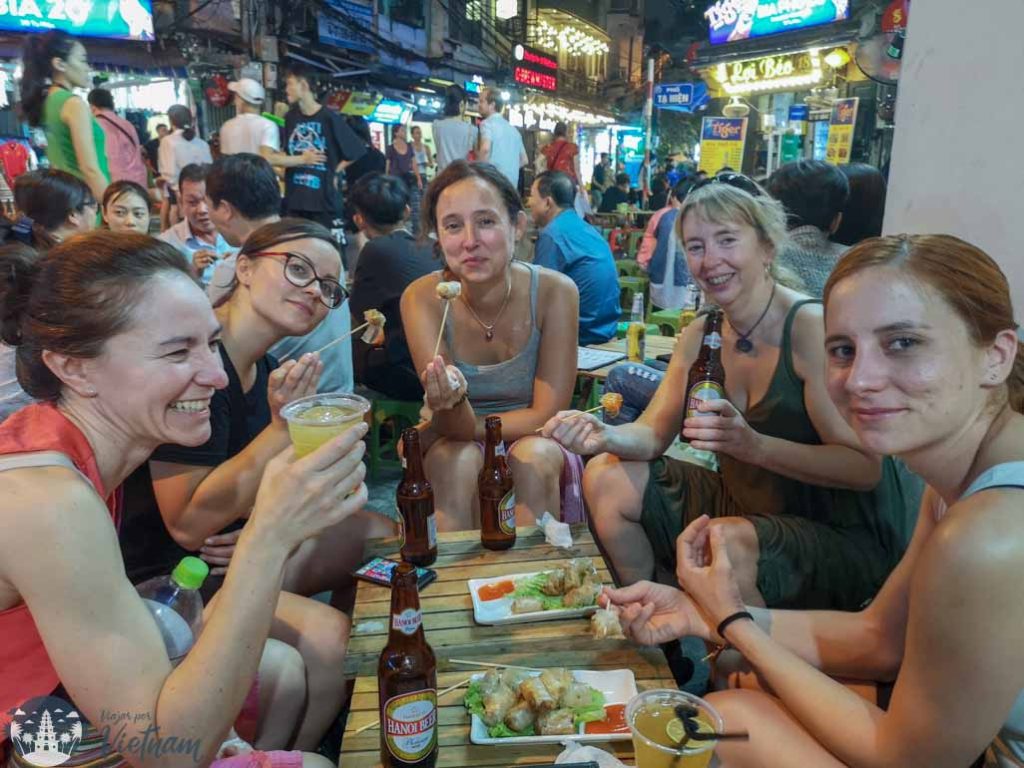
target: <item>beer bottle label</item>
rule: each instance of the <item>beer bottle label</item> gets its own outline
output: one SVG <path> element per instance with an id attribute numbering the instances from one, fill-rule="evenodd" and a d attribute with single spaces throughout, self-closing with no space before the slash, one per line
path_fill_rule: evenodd
<path id="1" fill-rule="evenodd" d="M 720 349 L 722 345 L 722 338 L 720 334 L 715 331 L 704 336 L 703 343 L 706 346 L 712 349 Z"/>
<path id="2" fill-rule="evenodd" d="M 700 402 L 724 399 L 725 395 L 723 388 L 717 382 L 711 381 L 701 381 L 693 386 L 688 395 L 686 417 L 704 415 L 698 410 Z"/>
<path id="3" fill-rule="evenodd" d="M 499 529 L 504 533 L 508 535 L 515 535 L 516 531 L 515 518 L 515 490 L 511 490 L 503 497 L 498 506 L 498 515 Z"/>
<path id="4" fill-rule="evenodd" d="M 428 548 L 432 549 L 436 547 L 437 543 L 437 530 L 436 517 L 433 513 L 427 516 L 427 528 Z"/>
<path id="5" fill-rule="evenodd" d="M 403 610 L 400 614 L 392 614 L 392 628 L 410 636 L 414 634 L 418 630 L 422 623 L 422 615 L 421 611 L 410 608 Z"/>
<path id="6" fill-rule="evenodd" d="M 388 700 L 383 707 L 383 727 L 388 751 L 397 759 L 403 762 L 416 763 L 431 753 L 436 746 L 437 740 L 437 718 L 436 689 L 431 688 L 398 695 Z"/>
<path id="7" fill-rule="evenodd" d="M 495 447 L 495 456 L 506 456 L 507 454 L 505 445 L 504 441 L 499 441 Z"/>

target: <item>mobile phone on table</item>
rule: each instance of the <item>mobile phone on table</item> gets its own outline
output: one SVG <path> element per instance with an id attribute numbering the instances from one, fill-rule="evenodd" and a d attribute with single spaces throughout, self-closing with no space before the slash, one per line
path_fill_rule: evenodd
<path id="1" fill-rule="evenodd" d="M 396 560 L 379 557 L 374 557 L 358 568 L 353 574 L 355 578 L 370 582 L 382 586 L 390 587 L 394 571 L 400 563 Z M 436 580 L 437 574 L 435 570 L 421 567 L 416 567 L 418 588 L 422 589 L 427 585 Z"/>

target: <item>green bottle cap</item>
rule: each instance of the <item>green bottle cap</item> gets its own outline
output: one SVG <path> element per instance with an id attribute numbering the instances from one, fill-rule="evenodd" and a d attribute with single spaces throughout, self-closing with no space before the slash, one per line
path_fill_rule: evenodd
<path id="1" fill-rule="evenodd" d="M 200 589 L 209 573 L 209 565 L 198 557 L 188 556 L 181 560 L 172 573 L 172 580 L 184 589 Z"/>

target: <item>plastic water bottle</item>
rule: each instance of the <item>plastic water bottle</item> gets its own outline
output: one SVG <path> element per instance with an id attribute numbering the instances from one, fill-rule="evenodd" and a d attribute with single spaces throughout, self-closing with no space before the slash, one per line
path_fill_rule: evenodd
<path id="1" fill-rule="evenodd" d="M 182 559 L 169 576 L 156 577 L 138 585 L 137 590 L 153 617 L 161 633 L 172 666 L 178 666 L 193 645 L 202 625 L 203 601 L 199 591 L 209 572 L 209 567 L 204 561 L 196 557 L 189 556 Z"/>

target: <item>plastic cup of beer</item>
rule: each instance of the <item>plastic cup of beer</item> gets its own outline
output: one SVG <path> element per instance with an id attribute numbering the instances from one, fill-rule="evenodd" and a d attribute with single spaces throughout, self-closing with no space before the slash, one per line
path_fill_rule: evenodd
<path id="1" fill-rule="evenodd" d="M 281 415 L 287 422 L 296 457 L 301 457 L 313 452 L 325 443 L 361 423 L 371 406 L 369 401 L 358 395 L 347 393 L 323 393 L 295 400 L 281 410 Z"/>
<path id="2" fill-rule="evenodd" d="M 659 689 L 640 693 L 628 702 L 626 710 L 626 720 L 631 728 L 637 768 L 705 768 L 709 765 L 717 742 L 687 739 L 683 724 L 674 709 L 681 704 L 698 709 L 697 721 L 701 732 L 723 731 L 723 721 L 719 714 L 709 703 L 698 697 L 680 690 Z"/>

